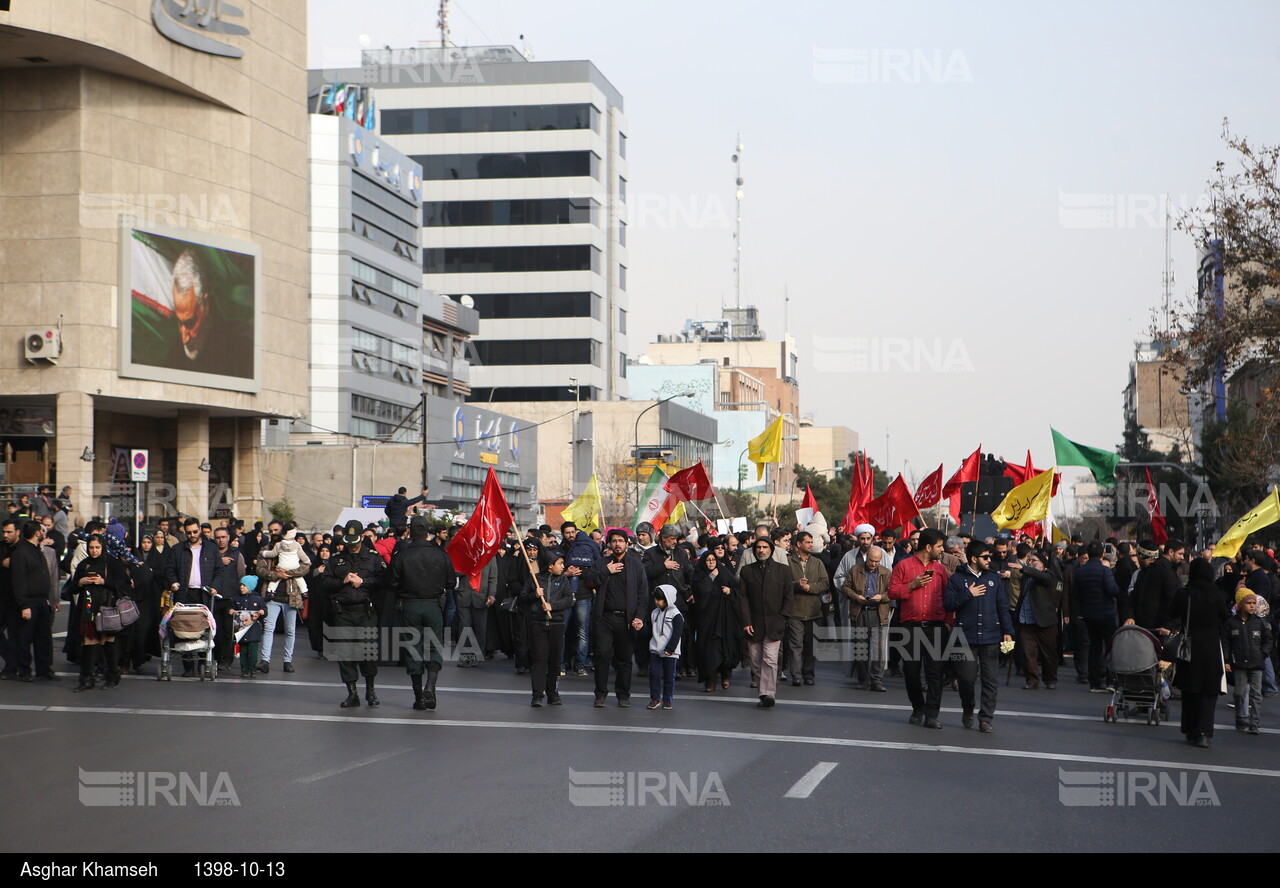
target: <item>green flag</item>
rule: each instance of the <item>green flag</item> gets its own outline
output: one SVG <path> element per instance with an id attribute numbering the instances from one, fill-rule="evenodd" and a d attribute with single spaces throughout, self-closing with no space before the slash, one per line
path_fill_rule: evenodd
<path id="1" fill-rule="evenodd" d="M 1079 466 L 1089 469 L 1100 486 L 1115 486 L 1115 470 L 1119 462 L 1119 456 L 1111 451 L 1079 444 L 1069 440 L 1055 430 L 1051 428 L 1055 451 L 1055 462 L 1059 465 Z"/>

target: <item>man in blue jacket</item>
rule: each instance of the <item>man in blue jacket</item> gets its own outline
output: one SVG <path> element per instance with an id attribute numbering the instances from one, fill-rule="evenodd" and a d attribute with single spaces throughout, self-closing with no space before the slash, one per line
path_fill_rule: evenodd
<path id="1" fill-rule="evenodd" d="M 1012 626 L 1004 580 L 989 568 L 991 558 L 990 547 L 982 541 L 972 541 L 965 549 L 967 563 L 956 571 L 949 581 L 943 595 L 943 608 L 955 615 L 956 629 L 962 631 L 972 653 L 971 657 L 955 663 L 960 696 L 963 709 L 962 724 L 967 728 L 973 727 L 975 697 L 975 681 L 980 673 L 982 687 L 979 714 L 979 730 L 983 733 L 991 733 L 997 698 L 997 680 L 999 642 L 1012 640 Z"/>
<path id="2" fill-rule="evenodd" d="M 561 527 L 566 568 L 565 574 L 569 579 L 569 586 L 576 602 L 568 612 L 562 661 L 564 671 L 571 667 L 578 676 L 585 676 L 589 646 L 590 615 L 592 606 L 592 595 L 584 580 L 602 554 L 600 548 L 588 534 L 581 533 L 573 522 L 564 522 Z M 569 632 L 570 621 L 575 624 L 573 634 Z M 560 652 L 552 652 L 553 657 L 560 656 Z"/>

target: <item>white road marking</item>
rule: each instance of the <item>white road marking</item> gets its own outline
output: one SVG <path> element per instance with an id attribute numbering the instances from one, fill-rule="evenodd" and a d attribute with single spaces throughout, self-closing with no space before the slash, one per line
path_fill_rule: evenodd
<path id="1" fill-rule="evenodd" d="M 803 776 L 784 794 L 784 798 L 807 799 L 827 775 L 836 768 L 838 763 L 832 762 L 820 762 Z"/>
<path id="2" fill-rule="evenodd" d="M 899 712 L 911 712 L 909 704 L 876 703 L 857 703 L 795 699 L 776 700 L 776 706 L 788 708 L 801 707 Z M 341 693 L 341 686 L 334 682 L 254 678 L 249 680 L 229 677 L 232 673 L 221 671 L 224 683 L 247 686 L 286 686 L 337 689 Z M 1023 718 L 1101 723 L 1101 716 L 999 709 L 997 713 L 1000 718 Z M 437 691 L 446 695 L 455 694 L 506 695 L 527 698 L 530 692 L 524 689 L 519 690 L 475 687 L 440 687 Z M 681 696 L 681 702 L 738 704 L 755 706 L 758 697 L 734 697 L 721 694 L 707 695 L 700 693 Z M 561 697 L 594 698 L 594 691 L 560 690 Z M 379 692 L 386 690 L 412 692 L 410 685 L 385 685 L 380 682 L 378 686 Z M 156 681 L 154 674 L 143 675 L 123 675 L 124 680 Z M 189 679 L 174 675 L 174 682 L 205 684 L 195 677 Z M 959 715 L 963 710 L 955 707 L 943 707 L 939 712 Z M 1216 729 L 1224 731 L 1234 730 L 1231 724 L 1215 724 Z M 1261 734 L 1280 734 L 1280 729 L 1262 728 Z M 60 676 L 77 678 L 80 673 L 58 672 Z M 1142 725 L 1143 719 L 1137 718 L 1132 723 Z"/>
<path id="3" fill-rule="evenodd" d="M 1280 778 L 1280 770 L 1237 767 L 1201 762 L 1180 762 L 1081 755 L 1043 751 L 951 746 L 838 737 L 823 737 L 665 727 L 460 720 L 435 720 L 431 718 L 366 717 L 337 714 L 320 715 L 250 712 L 63 706 L 13 706 L 0 703 L 0 711 L 14 709 L 61 713 L 244 719 L 407 726 L 426 728 L 445 727 L 482 729 L 654 734 L 700 738 L 800 744 L 842 748 L 898 750 L 966 755 L 1033 759 L 1208 772 L 1238 775 Z"/>
<path id="4" fill-rule="evenodd" d="M 54 730 L 51 728 L 43 727 L 41 728 L 36 728 L 0 735 L 0 740 L 38 733 Z"/>
<path id="5" fill-rule="evenodd" d="M 384 752 L 346 765 L 298 778 L 295 782 L 305 784 L 314 782 L 390 758 L 411 751 L 412 747 Z"/>

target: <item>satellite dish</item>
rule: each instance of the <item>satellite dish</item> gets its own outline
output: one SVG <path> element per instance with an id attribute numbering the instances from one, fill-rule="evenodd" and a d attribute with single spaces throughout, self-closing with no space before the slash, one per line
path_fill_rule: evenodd
<path id="1" fill-rule="evenodd" d="M 470 308 L 474 308 L 474 300 L 472 296 L 463 294 L 458 301 L 465 307 Z"/>

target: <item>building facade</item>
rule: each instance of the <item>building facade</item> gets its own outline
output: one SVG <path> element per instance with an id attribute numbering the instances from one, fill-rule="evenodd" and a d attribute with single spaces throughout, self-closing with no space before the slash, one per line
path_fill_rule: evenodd
<path id="1" fill-rule="evenodd" d="M 422 273 L 425 287 L 459 301 L 468 295 L 480 318 L 471 393 L 478 402 L 573 400 L 567 380 L 577 378 L 582 400 L 626 398 L 627 313 L 625 224 L 627 131 L 621 94 L 590 62 L 530 62 L 511 46 L 366 50 L 361 69 L 312 73 L 313 83 L 323 78 L 364 84 L 376 88 L 381 136 L 423 167 Z"/>
<path id="2" fill-rule="evenodd" d="M 305 3 L 300 0 L 210 10 L 213 27 L 200 27 L 175 4 L 133 0 L 68 0 L 55 4 L 20 1 L 0 6 L 0 343 L 0 411 L 5 412 L 5 479 L 70 486 L 80 515 L 106 512 L 209 515 L 224 509 L 249 517 L 263 514 L 259 438 L 262 418 L 303 416 L 307 411 L 307 239 Z M 133 503 L 129 451 L 146 450 L 149 456 L 142 504 Z"/>

